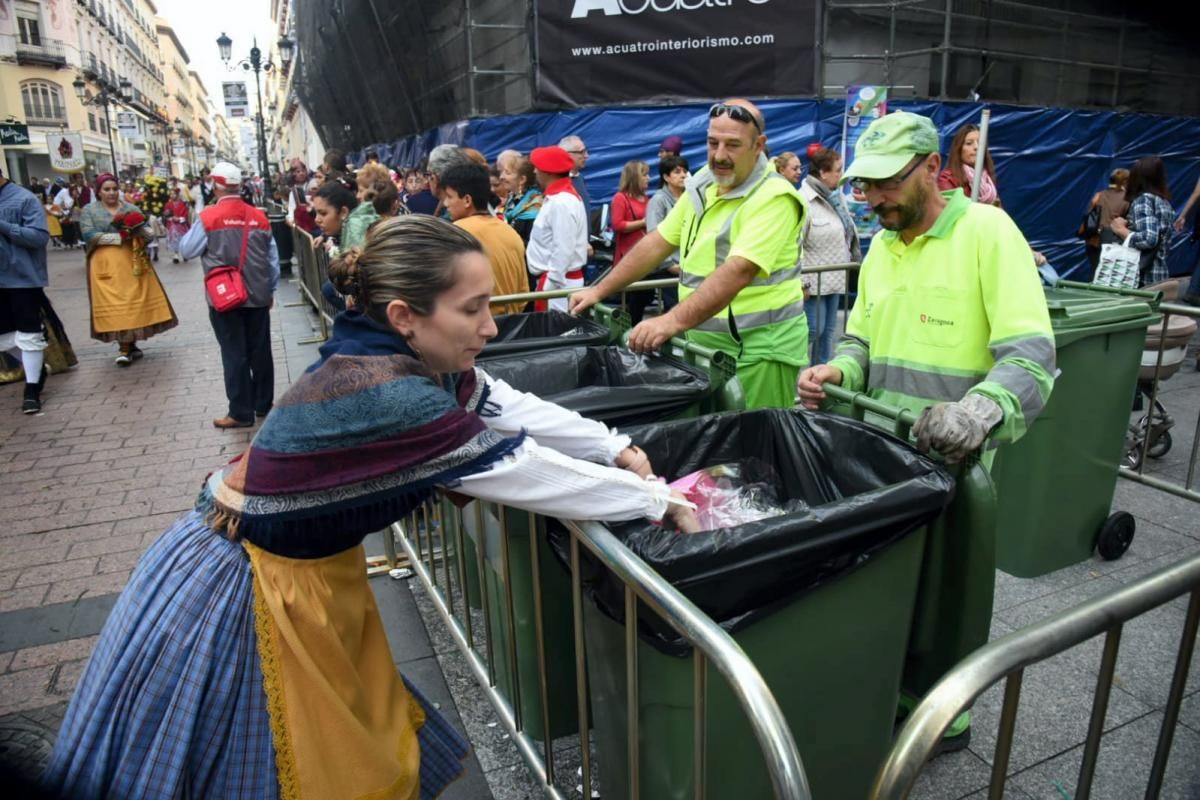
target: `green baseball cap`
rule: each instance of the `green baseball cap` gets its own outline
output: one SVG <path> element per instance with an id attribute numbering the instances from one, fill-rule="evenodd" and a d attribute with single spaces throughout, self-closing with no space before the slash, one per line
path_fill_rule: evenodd
<path id="1" fill-rule="evenodd" d="M 880 180 L 896 175 L 916 156 L 939 152 L 939 138 L 935 126 L 929 118 L 908 112 L 898 111 L 886 115 L 872 122 L 856 143 L 854 159 L 841 179 L 841 184 L 856 178 Z"/>

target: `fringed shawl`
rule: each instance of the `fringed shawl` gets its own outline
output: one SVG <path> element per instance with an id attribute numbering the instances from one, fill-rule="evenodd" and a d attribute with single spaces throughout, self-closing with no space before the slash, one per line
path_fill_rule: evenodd
<path id="1" fill-rule="evenodd" d="M 452 484 L 463 476 L 483 472 L 519 446 L 524 436 L 504 437 L 487 428 L 477 413 L 486 404 L 486 389 L 473 372 L 441 377 L 427 370 L 397 334 L 355 313 L 343 313 L 336 319 L 332 338 L 320 348 L 321 357 L 282 396 L 243 455 L 209 476 L 197 506 L 208 513 L 213 527 L 283 556 L 308 558 L 323 557 L 356 545 L 368 533 L 388 526 L 427 498 L 435 486 Z"/>

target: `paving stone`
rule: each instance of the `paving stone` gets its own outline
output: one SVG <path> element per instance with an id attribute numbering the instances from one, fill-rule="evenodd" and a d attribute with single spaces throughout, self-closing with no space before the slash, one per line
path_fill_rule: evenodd
<path id="1" fill-rule="evenodd" d="M 80 558 L 36 566 L 27 568 L 18 579 L 16 587 L 19 588 L 51 583 L 95 574 L 98 558 Z"/>
<path id="2" fill-rule="evenodd" d="M 1144 795 L 1163 715 L 1156 712 L 1139 718 L 1105 734 L 1102 739 L 1091 795 L 1095 800 L 1126 800 Z M 1082 747 L 1076 747 L 1065 753 L 1020 773 L 1011 780 L 1036 800 L 1057 800 L 1074 796 L 1082 755 Z M 1200 734 L 1180 725 L 1176 731 L 1165 775 L 1161 797 L 1182 800 L 1200 797 Z"/>
<path id="3" fill-rule="evenodd" d="M 15 652 L 7 671 L 16 671 L 88 658 L 98 638 L 97 636 L 89 636 L 20 650 Z"/>
<path id="4" fill-rule="evenodd" d="M 55 702 L 58 698 L 47 698 L 46 694 L 57 665 L 49 665 L 40 667 L 7 673 L 0 675 L 0 715 L 21 711 Z"/>

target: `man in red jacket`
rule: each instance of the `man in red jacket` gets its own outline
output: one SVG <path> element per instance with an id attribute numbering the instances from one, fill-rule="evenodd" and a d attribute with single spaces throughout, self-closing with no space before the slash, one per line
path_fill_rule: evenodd
<path id="1" fill-rule="evenodd" d="M 209 299 L 209 318 L 220 347 L 226 392 L 229 403 L 228 415 L 213 420 L 213 426 L 224 429 L 254 426 L 256 417 L 266 416 L 273 403 L 273 365 L 270 336 L 270 313 L 280 271 L 278 252 L 266 214 L 240 199 L 241 172 L 235 165 L 221 162 L 210 172 L 215 202 L 204 209 L 180 243 L 180 254 L 185 260 L 201 256 L 205 275 L 218 267 L 235 266 L 240 271 L 248 297 L 243 305 L 218 313 Z"/>

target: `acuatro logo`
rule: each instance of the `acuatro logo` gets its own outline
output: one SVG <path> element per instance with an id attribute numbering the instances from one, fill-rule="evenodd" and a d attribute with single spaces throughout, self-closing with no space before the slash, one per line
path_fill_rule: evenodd
<path id="1" fill-rule="evenodd" d="M 737 0 L 574 0 L 571 18 L 583 18 L 594 12 L 600 12 L 607 16 L 624 15 L 636 15 L 651 11 L 661 13 L 681 11 L 691 11 L 706 8 L 732 7 Z M 744 0 L 752 5 L 763 5 L 770 0 Z"/>

